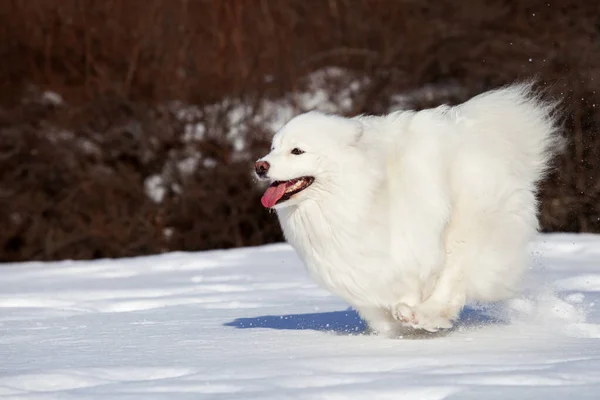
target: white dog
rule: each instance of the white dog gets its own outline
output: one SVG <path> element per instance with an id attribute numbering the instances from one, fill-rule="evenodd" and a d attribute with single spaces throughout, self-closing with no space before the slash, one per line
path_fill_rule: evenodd
<path id="1" fill-rule="evenodd" d="M 467 301 L 498 301 L 515 295 L 528 262 L 527 244 L 538 230 L 536 186 L 548 168 L 549 161 L 562 142 L 553 116 L 554 104 L 543 103 L 533 91 L 531 84 L 518 84 L 481 94 L 456 107 L 443 106 L 418 112 L 402 111 L 383 116 L 363 116 L 348 118 L 311 112 L 295 117 L 274 136 L 270 153 L 256 162 L 255 169 L 259 178 L 272 181 L 261 200 L 263 205 L 276 211 L 286 239 L 296 249 L 314 279 L 357 309 L 373 331 L 394 337 L 403 326 L 432 331 L 451 327 Z"/>

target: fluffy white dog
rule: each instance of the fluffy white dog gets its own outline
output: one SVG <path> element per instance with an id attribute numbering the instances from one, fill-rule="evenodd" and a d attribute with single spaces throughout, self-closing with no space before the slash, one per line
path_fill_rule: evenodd
<path id="1" fill-rule="evenodd" d="M 547 170 L 550 160 L 562 142 L 553 115 L 554 105 L 542 102 L 529 84 L 517 84 L 479 95 L 456 107 L 443 106 L 418 112 L 402 111 L 383 116 L 363 116 L 348 118 L 311 112 L 295 117 L 274 136 L 270 153 L 256 162 L 255 169 L 259 178 L 272 181 L 261 200 L 265 207 L 275 209 L 286 239 L 299 253 L 314 280 L 352 305 L 375 331 L 393 337 L 404 327 L 434 331 L 451 327 L 467 301 L 498 301 L 515 295 L 528 262 L 527 244 L 538 230 L 536 186 Z"/>

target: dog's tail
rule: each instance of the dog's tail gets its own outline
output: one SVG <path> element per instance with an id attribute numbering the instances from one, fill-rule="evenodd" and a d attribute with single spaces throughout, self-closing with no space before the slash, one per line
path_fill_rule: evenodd
<path id="1" fill-rule="evenodd" d="M 473 124 L 469 130 L 478 135 L 484 135 L 498 146 L 498 150 L 504 150 L 514 153 L 518 153 L 519 157 L 510 158 L 515 162 L 523 164 L 511 166 L 515 169 L 529 175 L 534 184 L 545 176 L 551 166 L 551 161 L 555 155 L 563 150 L 566 142 L 560 133 L 558 121 L 560 114 L 560 101 L 552 100 L 543 100 L 544 92 L 534 89 L 535 82 L 530 81 L 522 83 L 510 85 L 478 95 L 456 108 L 457 113 Z"/>

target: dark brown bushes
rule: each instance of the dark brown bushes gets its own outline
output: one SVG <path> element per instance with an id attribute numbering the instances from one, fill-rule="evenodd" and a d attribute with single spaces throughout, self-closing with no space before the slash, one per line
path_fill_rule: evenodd
<path id="1" fill-rule="evenodd" d="M 592 2 L 579 1 L 323 0 L 83 0 L 4 0 L 0 8 L 0 260 L 118 257 L 174 250 L 193 250 L 252 245 L 282 240 L 275 218 L 260 207 L 258 190 L 250 174 L 251 161 L 266 148 L 265 139 L 276 124 L 268 118 L 284 118 L 277 106 L 288 103 L 289 94 L 311 92 L 309 74 L 326 67 L 342 67 L 346 75 L 362 77 L 362 83 L 350 95 L 350 106 L 338 107 L 343 113 L 381 113 L 399 107 L 398 95 L 413 93 L 402 101 L 416 108 L 459 102 L 481 91 L 535 75 L 551 94 L 563 99 L 565 133 L 570 140 L 564 155 L 557 162 L 557 170 L 544 185 L 541 219 L 544 231 L 600 232 L 600 140 L 597 133 L 600 103 L 596 94 L 600 84 L 600 7 Z M 323 89 L 338 95 L 349 85 L 326 82 Z M 229 136 L 232 131 L 244 141 L 241 145 Z"/>

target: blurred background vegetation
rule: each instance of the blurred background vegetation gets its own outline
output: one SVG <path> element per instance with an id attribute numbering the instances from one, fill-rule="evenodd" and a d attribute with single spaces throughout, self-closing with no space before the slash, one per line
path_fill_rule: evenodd
<path id="1" fill-rule="evenodd" d="M 536 77 L 551 95 L 563 98 L 563 125 L 570 144 L 542 189 L 541 218 L 543 231 L 600 232 L 600 104 L 596 92 L 600 87 L 600 3 L 594 1 L 472 0 L 2 0 L 0 8 L 0 261 L 70 259 L 130 256 L 180 250 L 197 250 L 255 245 L 283 240 L 275 216 L 260 207 L 260 190 L 251 173 L 252 162 L 267 149 L 270 135 L 293 115 L 314 108 L 349 115 L 455 104 L 483 91 L 521 79 Z"/>

